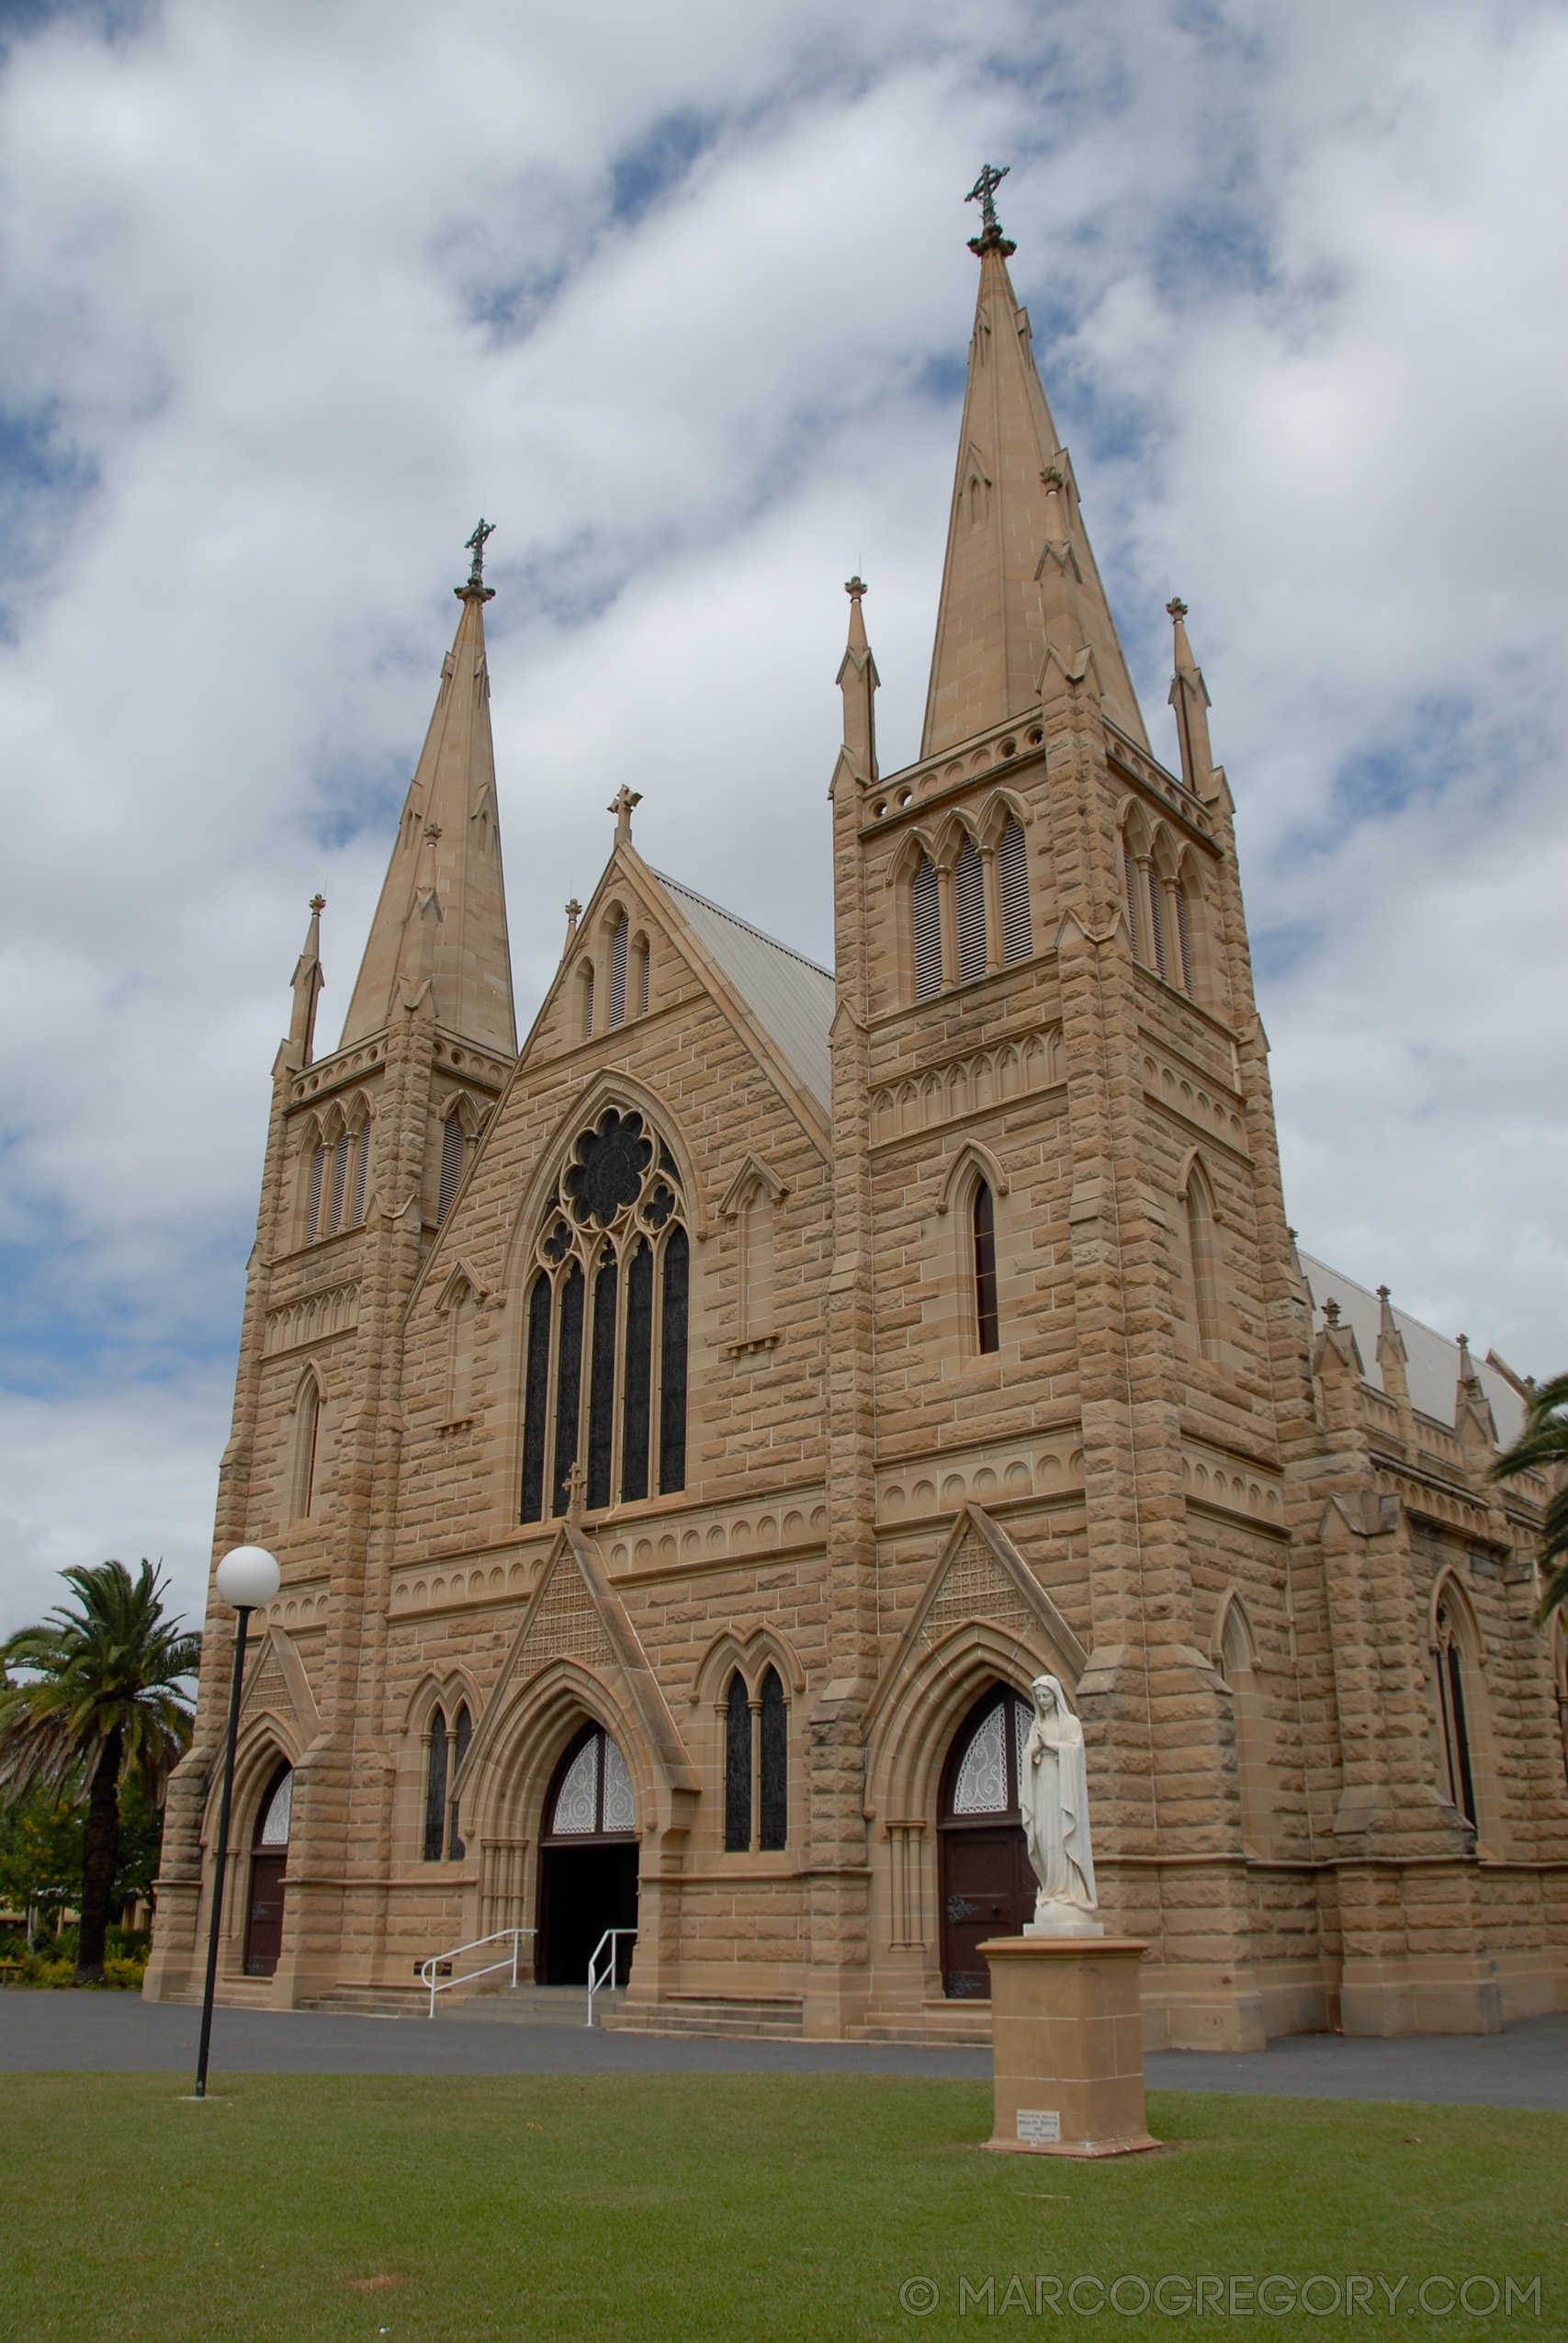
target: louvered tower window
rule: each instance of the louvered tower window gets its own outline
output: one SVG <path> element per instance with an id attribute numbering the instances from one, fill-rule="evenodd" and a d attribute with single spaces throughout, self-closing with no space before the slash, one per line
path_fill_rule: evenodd
<path id="1" fill-rule="evenodd" d="M 589 1511 L 685 1488 L 690 1246 L 682 1218 L 681 1177 L 672 1157 L 639 1114 L 608 1107 L 592 1128 L 581 1133 L 539 1228 L 526 1324 L 521 1519 L 535 1522 L 569 1511 L 581 1459 L 582 1500 Z"/>
<path id="2" fill-rule="evenodd" d="M 1134 859 L 1131 848 L 1124 837 L 1122 848 L 1123 868 L 1128 924 L 1134 956 L 1141 958 L 1140 937 L 1140 924 L 1137 915 L 1134 868 Z"/>
<path id="3" fill-rule="evenodd" d="M 931 997 L 940 990 L 942 981 L 942 951 L 940 891 L 936 868 L 928 855 L 921 855 L 910 887 L 914 937 L 915 987 L 917 1000 Z"/>
<path id="4" fill-rule="evenodd" d="M 958 978 L 964 983 L 985 974 L 987 956 L 985 895 L 983 865 L 973 840 L 966 835 L 953 867 L 953 893 L 957 936 Z"/>
<path id="5" fill-rule="evenodd" d="M 464 1152 L 464 1138 L 458 1113 L 455 1110 L 446 1116 L 444 1126 L 437 1205 L 437 1221 L 444 1221 L 455 1196 L 462 1175 Z"/>
<path id="6" fill-rule="evenodd" d="M 628 919 L 623 914 L 612 938 L 610 965 L 609 1025 L 616 1026 L 623 1023 L 626 1015 L 627 961 L 629 936 Z"/>
<path id="7" fill-rule="evenodd" d="M 330 1229 L 334 1231 L 342 1225 L 343 1205 L 346 1187 L 351 1140 L 347 1131 L 341 1133 L 334 1148 L 330 1224 Z"/>
<path id="8" fill-rule="evenodd" d="M 314 1240 L 318 1233 L 321 1201 L 327 1151 L 324 1145 L 318 1145 L 312 1153 L 307 1211 L 307 1241 Z"/>
<path id="9" fill-rule="evenodd" d="M 358 1133 L 357 1152 L 355 1178 L 353 1212 L 355 1225 L 363 1222 L 365 1210 L 370 1138 L 369 1127 L 367 1123 Z"/>
<path id="10" fill-rule="evenodd" d="M 1156 969 L 1163 979 L 1167 970 L 1159 879 L 1151 864 L 1148 870 L 1149 930 Z"/>
<path id="11" fill-rule="evenodd" d="M 1010 964 L 1025 958 L 1032 954 L 1032 923 L 1028 887 L 1026 845 L 1022 829 L 1016 819 L 1010 819 L 1001 835 L 997 852 L 1003 930 L 1004 958 Z"/>
<path id="12" fill-rule="evenodd" d="M 1179 957 L 1179 977 L 1182 988 L 1190 994 L 1193 990 L 1191 960 L 1189 939 L 1188 912 L 1185 890 L 1179 886 L 1176 889 L 1175 897 Z"/>

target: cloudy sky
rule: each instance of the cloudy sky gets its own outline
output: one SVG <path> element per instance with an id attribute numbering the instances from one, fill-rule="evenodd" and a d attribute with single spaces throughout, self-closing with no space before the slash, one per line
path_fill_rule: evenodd
<path id="1" fill-rule="evenodd" d="M 556 964 L 565 898 L 593 884 L 621 780 L 644 792 L 637 839 L 649 858 L 820 956 L 829 950 L 826 805 L 849 571 L 869 577 L 885 771 L 917 751 L 975 274 L 963 198 L 983 157 L 1011 164 L 1001 203 L 1044 373 L 1156 742 L 1169 755 L 1164 601 L 1182 592 L 1234 791 L 1292 1216 L 1312 1251 L 1538 1374 L 1568 1364 L 1563 979 L 1568 821 L 1563 770 L 1562 187 L 1568 15 L 1538 0 L 166 0 L 164 6 L 0 0 L 0 768 L 6 840 L 0 1202 L 6 1319 L 0 1418 L 0 1628 L 36 1614 L 68 1561 L 163 1555 L 186 1602 L 199 1602 L 276 1043 L 310 892 L 326 892 L 324 1040 L 335 1039 L 400 799 L 427 719 L 474 517 L 492 517 L 491 661 L 521 1024 Z"/>

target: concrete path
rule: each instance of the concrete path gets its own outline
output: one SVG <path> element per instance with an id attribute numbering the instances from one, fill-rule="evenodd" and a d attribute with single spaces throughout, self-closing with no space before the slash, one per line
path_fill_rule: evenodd
<path id="1" fill-rule="evenodd" d="M 617 2034 L 560 2025 L 220 2009 L 215 2017 L 211 2072 L 477 2074 L 818 2072 L 987 2079 L 990 2054 L 979 2050 Z M 1495 2037 L 1425 2037 L 1382 2041 L 1324 2035 L 1282 2038 L 1258 2054 L 1157 2053 L 1145 2061 L 1150 2088 L 1529 2107 L 1568 2111 L 1568 2014 L 1522 2021 Z M 13 1990 L 0 1991 L 0 2070 L 186 2071 L 194 2066 L 199 2013 L 195 2008 L 144 2003 L 132 1995 Z"/>

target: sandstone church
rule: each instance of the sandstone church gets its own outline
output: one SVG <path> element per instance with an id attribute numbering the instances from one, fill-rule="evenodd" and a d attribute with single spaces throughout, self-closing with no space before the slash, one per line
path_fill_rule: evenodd
<path id="1" fill-rule="evenodd" d="M 1211 754 L 1208 692 L 1172 602 L 1177 772 L 1155 757 L 1010 277 L 987 175 L 973 334 L 919 758 L 883 775 L 861 580 L 849 581 L 840 753 L 828 782 L 836 934 L 829 970 L 643 861 L 625 775 L 598 775 L 616 819 L 609 859 L 518 1050 L 489 711 L 482 530 L 338 1047 L 317 1056 L 318 900 L 277 1059 L 214 1553 L 254 1541 L 279 1556 L 282 1591 L 256 1621 L 241 1720 L 220 1996 L 281 2006 L 419 2007 L 419 1964 L 514 1927 L 533 1981 L 577 1981 L 605 1930 L 622 1928 L 620 2026 L 934 2042 L 987 2039 L 986 1936 L 1015 1930 L 1033 1899 L 1018 1814 L 1019 1704 L 1035 1673 L 1053 1672 L 1083 1722 L 1103 1916 L 1149 1942 L 1143 1980 L 1149 2043 L 1241 2050 L 1292 2030 L 1481 2032 L 1564 2003 L 1568 1885 L 1562 1645 L 1532 1630 L 1540 1485 L 1487 1483 L 1495 1450 L 1518 1429 L 1524 1386 L 1298 1251 L 1287 1218 L 1225 775 Z M 172 1782 L 149 1995 L 197 1992 L 207 1933 L 233 1622 L 212 1600 L 195 1745 Z"/>

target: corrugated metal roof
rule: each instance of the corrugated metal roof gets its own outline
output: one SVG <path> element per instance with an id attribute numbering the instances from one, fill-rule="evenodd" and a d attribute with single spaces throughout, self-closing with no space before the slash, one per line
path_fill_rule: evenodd
<path id="1" fill-rule="evenodd" d="M 1447 1339 L 1395 1306 L 1393 1311 L 1407 1352 L 1406 1377 L 1411 1402 L 1416 1410 L 1450 1427 L 1454 1422 L 1461 1355 L 1457 1341 Z M 1354 1332 L 1368 1382 L 1381 1391 L 1384 1383 L 1376 1354 L 1382 1307 L 1377 1295 L 1304 1252 L 1299 1255 L 1314 1304 L 1314 1326 L 1320 1321 L 1322 1304 L 1331 1299 L 1338 1304 L 1342 1322 L 1348 1322 Z M 1517 1393 L 1495 1369 L 1475 1358 L 1476 1368 L 1493 1412 L 1501 1445 L 1514 1443 L 1523 1427 L 1523 1406 Z"/>
<path id="2" fill-rule="evenodd" d="M 661 872 L 656 874 L 705 948 L 710 952 L 807 1092 L 829 1112 L 830 1102 L 829 1028 L 834 1008 L 835 986 L 832 974 Z"/>

